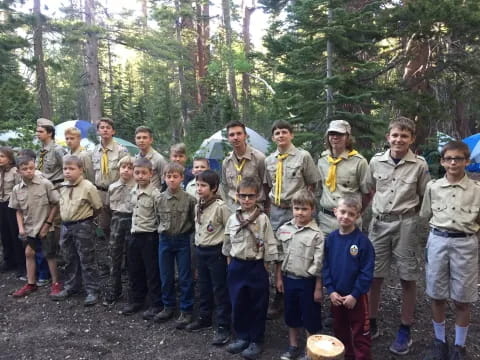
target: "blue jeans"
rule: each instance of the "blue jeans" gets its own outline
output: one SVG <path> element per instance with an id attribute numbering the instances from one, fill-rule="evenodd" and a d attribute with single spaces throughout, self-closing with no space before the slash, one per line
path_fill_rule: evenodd
<path id="1" fill-rule="evenodd" d="M 194 294 L 193 279 L 191 269 L 190 240 L 190 233 L 186 233 L 172 236 L 162 233 L 159 237 L 159 246 L 158 255 L 161 281 L 162 285 L 162 299 L 165 307 L 170 308 L 176 308 L 175 283 L 175 261 L 178 269 L 180 296 L 180 310 L 183 312 L 193 312 Z"/>

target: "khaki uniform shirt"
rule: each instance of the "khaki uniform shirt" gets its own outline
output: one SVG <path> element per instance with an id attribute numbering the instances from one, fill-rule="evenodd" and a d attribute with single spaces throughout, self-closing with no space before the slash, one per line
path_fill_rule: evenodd
<path id="1" fill-rule="evenodd" d="M 94 185 L 91 182 L 80 177 L 75 184 L 70 185 L 68 182 L 64 182 L 58 186 L 60 195 L 60 213 L 62 221 L 66 222 L 82 220 L 93 216 L 95 210 L 99 210 L 103 205 L 98 192 Z"/>
<path id="2" fill-rule="evenodd" d="M 165 159 L 162 155 L 152 148 L 151 148 L 149 152 L 144 156 L 146 159 L 150 160 L 153 166 L 153 175 L 151 179 L 151 184 L 155 187 L 159 189 L 161 188 L 163 173 L 164 168 L 167 163 Z M 135 158 L 143 157 L 140 152 L 135 155 Z"/>
<path id="3" fill-rule="evenodd" d="M 240 166 L 243 159 L 247 159 L 240 173 L 242 178 L 251 177 L 255 178 L 262 185 L 265 175 L 265 155 L 258 150 L 247 144 L 246 151 L 240 159 L 237 159 L 237 157 L 233 151 L 223 160 L 222 169 L 221 185 L 225 200 L 232 212 L 236 210 L 239 205 L 236 199 L 237 177 L 239 173 L 236 170 L 235 165 Z M 257 203 L 261 204 L 265 201 L 266 195 L 264 194 L 263 187 L 261 187 L 257 201 Z"/>
<path id="4" fill-rule="evenodd" d="M 51 182 L 43 177 L 35 175 L 30 184 L 22 181 L 14 187 L 10 198 L 9 207 L 21 211 L 23 219 L 25 232 L 28 237 L 36 237 L 39 233 L 44 223 L 47 219 L 51 209 L 59 203 L 59 195 Z M 51 226 L 50 231 L 54 231 L 54 226 Z"/>
<path id="5" fill-rule="evenodd" d="M 331 153 L 327 149 L 322 155 L 318 162 L 318 166 L 322 183 L 320 201 L 320 207 L 330 210 L 338 206 L 338 201 L 342 196 L 347 195 L 355 197 L 361 201 L 361 194 L 368 194 L 368 189 L 365 182 L 365 178 L 368 170 L 368 163 L 364 157 L 359 154 L 348 157 L 348 150 L 340 154 L 339 158 L 344 159 L 336 165 L 336 190 L 332 193 L 325 183 L 327 178 L 330 166 L 327 159 Z"/>
<path id="6" fill-rule="evenodd" d="M 40 170 L 45 177 L 52 182 L 63 180 L 63 158 L 66 152 L 61 146 L 56 144 L 53 139 L 49 144 L 43 145 L 41 150 L 38 154 L 36 160 L 36 166 L 38 170 Z M 42 151 L 47 151 L 43 157 L 43 168 L 40 168 L 41 162 L 40 160 Z"/>
<path id="7" fill-rule="evenodd" d="M 86 150 L 80 147 L 75 152 L 67 151 L 67 155 L 71 155 L 76 156 L 80 158 L 83 164 L 83 172 L 84 178 L 88 180 L 93 183 L 94 181 L 94 174 L 92 160 L 92 154 Z"/>
<path id="8" fill-rule="evenodd" d="M 151 184 L 150 184 L 145 188 L 140 188 L 136 184 L 131 191 L 131 200 L 133 209 L 132 220 L 132 225 L 131 232 L 134 233 L 153 232 L 157 231 L 158 224 L 156 211 L 158 199 L 161 192 Z"/>
<path id="9" fill-rule="evenodd" d="M 207 207 L 203 212 L 200 219 L 201 223 L 198 222 L 198 204 L 196 205 L 195 212 L 196 216 L 195 223 L 195 246 L 213 246 L 221 244 L 224 240 L 225 236 L 225 226 L 231 214 L 230 210 L 223 200 L 218 199 L 218 200 Z"/>
<path id="10" fill-rule="evenodd" d="M 186 192 L 192 196 L 197 200 L 197 203 L 199 200 L 199 196 L 196 190 L 197 190 L 196 185 L 196 179 L 192 179 L 187 185 L 185 189 Z"/>
<path id="11" fill-rule="evenodd" d="M 10 198 L 12 192 L 15 185 L 21 183 L 21 178 L 17 172 L 17 167 L 12 167 L 3 173 L 0 168 L 0 202 L 8 202 Z"/>
<path id="12" fill-rule="evenodd" d="M 423 197 L 425 191 L 426 185 L 430 179 L 428 166 L 424 158 L 416 155 L 410 150 L 397 165 L 390 156 L 390 150 L 387 151 L 377 154 L 371 159 L 366 179 L 368 188 L 376 191 L 373 200 L 372 209 L 374 214 L 393 214 L 397 215 L 406 213 L 420 206 L 421 197 Z"/>
<path id="13" fill-rule="evenodd" d="M 294 220 L 290 220 L 279 228 L 276 233 L 279 244 L 279 257 L 282 262 L 281 268 L 283 272 L 292 274 L 299 277 L 321 277 L 321 273 L 323 264 L 324 248 L 324 239 L 323 235 L 314 219 L 305 227 L 296 227 Z"/>
<path id="14" fill-rule="evenodd" d="M 225 227 L 225 237 L 222 249 L 223 255 L 246 260 L 264 260 L 265 262 L 278 261 L 278 254 L 277 241 L 274 235 L 270 221 L 265 213 L 261 213 L 253 223 L 249 225 L 251 231 L 244 228 L 237 234 L 240 224 L 234 212 L 229 218 Z M 243 213 L 243 217 L 247 218 L 252 214 Z"/>
<path id="15" fill-rule="evenodd" d="M 157 210 L 159 221 L 158 232 L 170 235 L 177 235 L 192 232 L 195 227 L 195 198 L 185 192 L 184 190 L 180 189 L 175 193 L 171 193 L 168 188 L 158 197 Z"/>
<path id="16" fill-rule="evenodd" d="M 467 175 L 458 183 L 450 184 L 445 177 L 437 180 L 433 180 L 428 183 L 424 196 L 420 214 L 420 216 L 430 219 L 430 225 L 441 230 L 456 232 L 462 232 L 471 234 L 476 233 L 480 230 L 480 182 L 469 179 Z"/>
<path id="17" fill-rule="evenodd" d="M 99 187 L 106 189 L 108 189 L 108 186 L 119 179 L 119 166 L 118 164 L 119 160 L 128 155 L 128 152 L 125 147 L 122 146 L 112 139 L 112 140 L 106 147 L 108 150 L 107 154 L 108 158 L 108 166 L 109 170 L 107 175 L 102 174 L 101 169 L 101 161 L 103 153 L 102 150 L 102 143 L 96 145 L 92 153 L 92 159 L 94 175 L 94 184 Z"/>
<path id="18" fill-rule="evenodd" d="M 121 178 L 119 180 L 110 185 L 107 196 L 107 203 L 112 211 L 115 211 L 125 213 L 132 213 L 131 192 L 136 183 L 132 179 L 129 183 L 125 183 Z"/>
<path id="19" fill-rule="evenodd" d="M 296 192 L 310 185 L 318 183 L 320 176 L 318 169 L 309 153 L 305 150 L 299 149 L 292 145 L 287 152 L 289 156 L 283 160 L 283 176 L 281 194 L 281 207 L 290 207 L 291 200 Z M 271 189 L 269 196 L 270 200 L 274 203 L 274 198 L 276 178 L 277 158 L 279 151 L 277 150 L 266 158 L 265 163 L 266 169 L 264 183 L 268 185 Z"/>

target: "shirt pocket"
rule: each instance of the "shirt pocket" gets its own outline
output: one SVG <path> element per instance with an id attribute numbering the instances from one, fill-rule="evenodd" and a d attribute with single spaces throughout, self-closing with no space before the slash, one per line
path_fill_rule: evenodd
<path id="1" fill-rule="evenodd" d="M 356 176 L 352 174 L 347 175 L 339 176 L 338 175 L 336 182 L 337 186 L 341 188 L 343 191 L 350 192 L 354 191 L 359 188 L 358 187 Z"/>
<path id="2" fill-rule="evenodd" d="M 55 170 L 56 160 L 54 156 L 52 156 L 46 155 L 45 159 L 44 160 L 44 166 L 45 172 L 47 172 L 49 173 L 54 171 Z"/>
<path id="3" fill-rule="evenodd" d="M 23 210 L 27 210 L 28 208 L 27 194 L 25 193 L 20 192 L 16 194 L 17 201 L 20 209 Z"/>
<path id="4" fill-rule="evenodd" d="M 114 170 L 118 170 L 118 163 L 120 159 L 119 160 L 119 155 L 120 154 L 116 153 L 109 152 L 109 169 Z"/>
<path id="5" fill-rule="evenodd" d="M 302 172 L 301 164 L 295 163 L 293 164 L 287 164 L 285 167 L 285 169 L 284 173 L 286 177 L 286 178 L 293 179 L 297 179 L 302 178 L 303 175 Z"/>
<path id="6" fill-rule="evenodd" d="M 374 176 L 376 184 L 376 188 L 378 192 L 385 192 L 392 186 L 391 179 L 391 175 L 379 173 L 376 173 L 372 176 Z"/>
<path id="7" fill-rule="evenodd" d="M 172 217 L 172 213 L 170 211 L 162 210 L 159 213 L 159 219 L 162 225 L 163 224 L 169 224 Z"/>
<path id="8" fill-rule="evenodd" d="M 311 261 L 307 259 L 309 259 L 312 257 L 313 239 L 311 238 L 301 238 L 296 241 L 295 246 L 293 253 L 293 255 L 304 263 L 308 263 Z"/>
<path id="9" fill-rule="evenodd" d="M 95 171 L 99 171 L 101 167 L 101 156 L 100 152 L 95 152 L 92 156 L 92 162 L 93 168 Z"/>
<path id="10" fill-rule="evenodd" d="M 49 205 L 49 199 L 47 195 L 48 194 L 44 192 L 42 193 L 38 193 L 33 196 L 35 206 L 44 206 Z"/>
<path id="11" fill-rule="evenodd" d="M 229 168 L 227 168 L 226 171 L 226 180 L 228 185 L 236 185 L 236 182 L 237 174 L 236 170 Z"/>

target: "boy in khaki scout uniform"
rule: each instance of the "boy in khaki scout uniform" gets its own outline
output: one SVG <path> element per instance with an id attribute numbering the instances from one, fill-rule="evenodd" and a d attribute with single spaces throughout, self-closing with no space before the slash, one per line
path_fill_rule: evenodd
<path id="1" fill-rule="evenodd" d="M 177 163 L 184 167 L 184 179 L 181 187 L 185 190 L 187 185 L 190 181 L 194 179 L 194 176 L 190 168 L 186 167 L 187 159 L 188 159 L 186 145 L 182 143 L 173 144 L 170 148 L 170 161 Z"/>
<path id="2" fill-rule="evenodd" d="M 60 213 L 62 221 L 62 234 L 60 243 L 66 262 L 64 288 L 60 293 L 52 296 L 53 300 L 62 300 L 79 291 L 82 281 L 87 295 L 84 301 L 84 307 L 97 304 L 98 282 L 98 274 L 95 259 L 95 250 L 94 246 L 95 232 L 94 218 L 103 206 L 97 190 L 91 182 L 83 178 L 83 161 L 74 155 L 64 158 L 64 177 L 66 181 L 58 186 L 60 194 Z"/>
<path id="3" fill-rule="evenodd" d="M 279 244 L 279 258 L 280 262 L 276 264 L 276 285 L 279 292 L 284 293 L 285 305 L 285 322 L 289 330 L 289 346 L 280 359 L 296 359 L 300 354 L 298 339 L 301 327 L 306 330 L 307 336 L 318 333 L 322 328 L 321 312 L 322 290 L 321 274 L 323 261 L 324 243 L 324 238 L 314 218 L 315 206 L 315 198 L 308 190 L 302 189 L 292 197 L 293 219 L 282 225 L 277 231 L 276 237 Z"/>
<path id="4" fill-rule="evenodd" d="M 135 184 L 133 177 L 133 157 L 126 156 L 119 161 L 120 175 L 119 180 L 109 186 L 107 201 L 112 212 L 111 227 L 111 232 L 109 248 L 110 270 L 110 277 L 106 294 L 103 304 L 106 306 L 110 306 L 114 304 L 120 296 L 122 292 L 121 273 L 122 261 L 125 247 L 128 242 L 131 235 L 132 210 L 131 197 L 131 192 Z"/>
<path id="5" fill-rule="evenodd" d="M 84 174 L 84 178 L 88 180 L 93 183 L 94 181 L 94 177 L 92 161 L 90 153 L 80 145 L 81 141 L 81 133 L 79 129 L 75 127 L 71 127 L 66 129 L 64 134 L 66 143 L 69 149 L 67 152 L 67 155 L 74 155 L 78 157 L 82 160 L 83 164 Z"/>
<path id="6" fill-rule="evenodd" d="M 162 180 L 162 176 L 164 168 L 167 163 L 164 157 L 154 149 L 152 148 L 153 140 L 153 134 L 151 129 L 145 126 L 138 126 L 135 131 L 135 141 L 140 151 L 139 153 L 135 155 L 135 158 L 140 158 L 140 157 L 148 159 L 152 163 L 153 169 L 153 175 L 151 180 L 151 184 L 155 187 L 159 189 L 161 188 Z"/>
<path id="7" fill-rule="evenodd" d="M 471 307 L 478 299 L 478 241 L 477 234 L 480 229 L 480 184 L 476 181 L 469 179 L 465 172 L 465 167 L 469 164 L 470 152 L 468 146 L 460 141 L 453 141 L 446 144 L 441 151 L 441 164 L 446 170 L 446 177 L 428 182 L 420 212 L 420 216 L 428 218 L 431 228 L 426 248 L 426 293 L 432 300 L 433 325 L 435 338 L 431 349 L 425 356 L 424 360 L 457 360 L 466 359 L 466 353 L 465 346 L 470 319 Z M 455 307 L 455 342 L 448 355 L 448 346 L 445 333 L 446 302 L 449 297 L 453 300 Z"/>
<path id="8" fill-rule="evenodd" d="M 33 159 L 29 157 L 20 157 L 18 160 L 18 168 L 22 179 L 20 183 L 15 186 L 12 192 L 10 199 L 9 207 L 16 210 L 19 234 L 25 245 L 25 252 L 27 272 L 27 283 L 20 289 L 13 293 L 13 297 L 21 297 L 26 296 L 37 290 L 36 279 L 36 261 L 35 257 L 36 251 L 40 245 L 47 260 L 49 269 L 52 277 L 52 282 L 50 297 L 58 294 L 61 290 L 61 286 L 58 280 L 58 276 L 56 264 L 56 257 L 58 249 L 58 243 L 54 237 L 53 221 L 58 209 L 59 197 L 51 182 L 42 176 L 35 174 L 35 164 Z"/>
<path id="9" fill-rule="evenodd" d="M 38 118 L 37 123 L 36 135 L 41 144 L 41 149 L 37 157 L 36 162 L 37 169 L 42 172 L 45 178 L 52 182 L 55 185 L 63 181 L 63 156 L 66 154 L 63 148 L 55 143 L 55 132 L 54 123 L 50 120 L 43 118 Z"/>
<path id="10" fill-rule="evenodd" d="M 195 227 L 195 198 L 188 194 L 182 189 L 184 167 L 177 163 L 168 163 L 164 171 L 164 178 L 168 189 L 159 196 L 156 210 L 158 215 L 159 223 L 158 229 L 159 237 L 159 246 L 158 257 L 162 287 L 164 310 L 153 318 L 158 322 L 166 321 L 173 316 L 176 306 L 175 275 L 175 263 L 177 264 L 178 274 L 178 282 L 180 293 L 180 314 L 176 321 L 176 329 L 184 329 L 192 320 L 194 297 L 193 279 L 191 268 L 191 252 L 190 239 Z"/>
<path id="11" fill-rule="evenodd" d="M 416 282 L 419 272 L 417 256 L 417 216 L 426 185 L 430 178 L 427 162 L 421 157 L 416 155 L 410 150 L 410 145 L 415 141 L 415 123 L 409 119 L 404 117 L 398 117 L 389 124 L 387 139 L 390 145 L 390 149 L 382 153 L 377 154 L 371 159 L 366 179 L 368 188 L 375 192 L 373 199 L 372 210 L 373 215 L 369 230 L 369 236 L 376 253 L 374 277 L 369 297 L 370 305 L 371 326 L 372 340 L 379 336 L 377 324 L 377 318 L 382 284 L 384 279 L 389 273 L 391 261 L 395 260 L 402 287 L 401 324 L 395 340 L 390 347 L 390 351 L 398 355 L 403 355 L 407 354 L 412 343 L 410 328 L 412 324 L 416 300 Z"/>
<path id="12" fill-rule="evenodd" d="M 158 225 L 156 209 L 160 191 L 150 183 L 153 173 L 152 164 L 147 158 L 139 158 L 134 160 L 133 171 L 136 184 L 131 192 L 131 199 L 133 211 L 131 232 L 132 236 L 128 239 L 127 248 L 127 266 L 129 281 L 129 292 L 128 303 L 121 311 L 121 315 L 130 315 L 142 310 L 147 294 L 149 299 L 149 307 L 143 314 L 144 320 L 150 320 L 163 309 L 158 261 L 158 240 L 157 229 Z"/>
<path id="13" fill-rule="evenodd" d="M 365 183 L 365 179 L 368 169 L 368 163 L 366 159 L 353 148 L 353 139 L 351 135 L 351 126 L 346 120 L 335 120 L 330 122 L 328 129 L 327 129 L 325 142 L 328 148 L 322 155 L 318 162 L 318 166 L 321 178 L 321 193 L 319 202 L 320 206 L 318 216 L 320 228 L 325 236 L 338 228 L 338 222 L 333 211 L 341 197 L 345 195 L 352 196 L 360 200 L 369 193 Z M 361 216 L 358 221 L 361 222 Z"/>
<path id="14" fill-rule="evenodd" d="M 268 217 L 257 204 L 261 184 L 251 178 L 243 178 L 237 188 L 237 196 L 241 207 L 229 218 L 225 227 L 225 237 L 222 249 L 223 255 L 227 256 L 228 266 L 227 282 L 232 308 L 232 321 L 237 339 L 227 346 L 227 352 L 234 354 L 240 353 L 244 358 L 255 359 L 261 354 L 264 338 L 266 318 L 269 299 L 269 283 L 268 274 L 266 268 L 268 262 L 278 261 L 278 254 L 277 243 Z"/>
<path id="15" fill-rule="evenodd" d="M 198 272 L 199 308 L 199 318 L 185 327 L 187 331 L 198 331 L 212 327 L 212 312 L 215 305 L 217 329 L 212 342 L 213 345 L 224 345 L 230 338 L 231 308 L 226 279 L 227 273 L 227 264 L 226 257 L 221 253 L 224 239 L 225 226 L 231 213 L 228 207 L 217 194 L 219 186 L 219 177 L 213 170 L 206 170 L 197 175 L 197 189 L 199 200 L 196 206 L 196 213 L 195 224 L 196 228 L 195 237 L 195 247 L 196 267 Z"/>
<path id="16" fill-rule="evenodd" d="M 97 124 L 97 132 L 100 137 L 100 143 L 96 145 L 92 153 L 92 159 L 94 175 L 94 184 L 99 192 L 103 205 L 100 213 L 98 217 L 98 226 L 103 232 L 103 236 L 98 236 L 95 245 L 97 259 L 101 273 L 108 273 L 108 244 L 110 233 L 111 212 L 106 201 L 109 185 L 113 183 L 119 179 L 119 169 L 118 164 L 119 160 L 128 155 L 128 151 L 121 145 L 116 142 L 113 138 L 115 131 L 113 119 L 108 118 L 100 118 Z"/>
<path id="17" fill-rule="evenodd" d="M 320 175 L 318 169 L 311 156 L 307 151 L 297 148 L 291 143 L 294 137 L 293 128 L 287 121 L 279 120 L 272 125 L 272 139 L 277 145 L 277 150 L 265 159 L 265 165 L 266 169 L 264 183 L 270 190 L 268 196 L 271 205 L 269 211 L 271 224 L 275 233 L 283 223 L 292 219 L 293 215 L 291 205 L 291 200 L 296 192 L 306 188 L 313 192 L 320 179 Z M 276 292 L 274 299 L 269 309 L 269 318 L 272 318 L 280 314 L 283 301 L 280 293 Z"/>
<path id="18" fill-rule="evenodd" d="M 262 183 L 265 175 L 265 155 L 256 149 L 247 144 L 247 134 L 245 125 L 238 121 L 232 121 L 226 125 L 227 139 L 234 149 L 224 160 L 222 166 L 222 176 L 221 178 L 222 190 L 225 201 L 233 213 L 239 205 L 236 195 L 236 188 L 243 177 L 250 177 L 255 178 L 258 182 Z M 263 186 L 257 200 L 263 207 L 266 198 Z"/>

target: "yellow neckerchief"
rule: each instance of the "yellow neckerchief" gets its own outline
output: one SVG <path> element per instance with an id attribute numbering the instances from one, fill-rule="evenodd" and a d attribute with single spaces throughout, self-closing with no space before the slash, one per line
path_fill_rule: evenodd
<path id="1" fill-rule="evenodd" d="M 327 160 L 330 165 L 325 183 L 328 188 L 329 188 L 330 192 L 334 192 L 336 189 L 336 172 L 337 164 L 343 160 L 342 156 L 336 159 L 335 159 L 330 155 L 328 155 Z M 347 155 L 348 159 L 349 158 L 359 153 L 355 150 L 351 150 Z"/>
<path id="2" fill-rule="evenodd" d="M 108 176 L 109 172 L 108 161 L 108 153 L 109 149 L 107 148 L 102 147 L 101 168 L 101 172 L 103 176 Z"/>
<path id="3" fill-rule="evenodd" d="M 287 153 L 283 154 L 281 154 L 277 155 L 276 177 L 275 185 L 274 202 L 275 205 L 280 205 L 281 201 L 281 196 L 283 177 L 283 160 L 287 158 L 290 155 Z"/>
<path id="4" fill-rule="evenodd" d="M 44 160 L 45 156 L 48 152 L 48 150 L 44 149 L 40 151 L 39 161 L 38 166 L 38 170 L 43 171 L 44 165 Z"/>
<path id="5" fill-rule="evenodd" d="M 233 162 L 236 170 L 237 172 L 237 182 L 236 184 L 238 185 L 242 179 L 242 177 L 241 173 L 246 162 L 246 158 L 243 158 L 239 165 L 236 164 L 235 161 Z"/>

